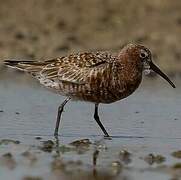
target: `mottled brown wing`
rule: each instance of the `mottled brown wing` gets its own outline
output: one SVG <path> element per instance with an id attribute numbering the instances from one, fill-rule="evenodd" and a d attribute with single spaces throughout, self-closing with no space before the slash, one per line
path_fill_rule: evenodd
<path id="1" fill-rule="evenodd" d="M 109 58 L 107 53 L 83 53 L 81 54 L 77 54 L 59 58 L 55 59 L 56 60 L 45 61 L 45 63 L 49 62 L 40 72 L 40 76 L 46 78 L 46 79 L 64 81 L 62 82 L 67 82 L 79 84 L 86 84 L 85 80 L 89 75 L 91 70 L 94 69 L 101 67 L 109 61 Z"/>
<path id="2" fill-rule="evenodd" d="M 42 62 L 36 61 L 25 61 L 17 60 L 19 61 L 15 60 L 6 60 L 4 61 L 5 65 L 12 67 L 10 68 L 15 68 L 20 70 L 23 71 L 33 74 L 38 72 L 42 70 L 42 66 L 43 67 L 46 65 Z"/>

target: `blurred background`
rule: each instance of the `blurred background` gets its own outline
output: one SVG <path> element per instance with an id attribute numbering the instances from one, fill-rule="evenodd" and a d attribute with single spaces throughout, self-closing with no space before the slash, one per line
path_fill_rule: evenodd
<path id="1" fill-rule="evenodd" d="M 80 51 L 93 51 L 102 50 L 114 52 L 118 52 L 123 45 L 129 42 L 144 44 L 150 48 L 154 55 L 154 59 L 161 68 L 171 76 L 181 76 L 181 0 L 172 0 L 138 0 L 140 1 L 132 0 L 84 0 L 80 1 L 74 0 L 22 0 L 0 0 L 0 54 L 1 60 L 10 58 L 21 59 L 36 59 L 41 60 L 48 59 Z"/>

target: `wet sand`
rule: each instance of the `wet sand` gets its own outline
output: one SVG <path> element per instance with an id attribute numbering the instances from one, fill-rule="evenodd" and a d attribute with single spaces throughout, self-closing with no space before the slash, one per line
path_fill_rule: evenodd
<path id="1" fill-rule="evenodd" d="M 181 176 L 180 157 L 181 143 L 180 129 L 181 125 L 180 116 L 180 96 L 181 84 L 180 80 L 176 80 L 177 89 L 173 89 L 165 82 L 161 79 L 156 79 L 144 78 L 143 83 L 133 95 L 126 99 L 110 105 L 102 105 L 100 109 L 100 116 L 109 133 L 112 135 L 112 139 L 104 139 L 100 130 L 93 118 L 93 104 L 82 102 L 71 102 L 66 106 L 61 124 L 59 140 L 54 138 L 53 134 L 56 118 L 57 107 L 64 98 L 51 92 L 46 90 L 28 76 L 13 70 L 8 70 L 3 73 L 3 77 L 0 84 L 0 95 L 1 99 L 0 110 L 0 117 L 1 121 L 0 132 L 0 170 L 1 178 L 6 179 L 36 179 L 78 179 L 82 178 L 91 179 L 159 179 L 173 179 Z M 86 140 L 78 142 L 82 139 Z"/>

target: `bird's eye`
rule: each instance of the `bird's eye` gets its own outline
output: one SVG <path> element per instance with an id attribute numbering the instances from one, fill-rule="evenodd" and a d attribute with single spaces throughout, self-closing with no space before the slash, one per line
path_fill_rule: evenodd
<path id="1" fill-rule="evenodd" d="M 144 59 L 144 58 L 148 57 L 148 53 L 145 51 L 141 51 L 140 54 L 140 58 Z"/>

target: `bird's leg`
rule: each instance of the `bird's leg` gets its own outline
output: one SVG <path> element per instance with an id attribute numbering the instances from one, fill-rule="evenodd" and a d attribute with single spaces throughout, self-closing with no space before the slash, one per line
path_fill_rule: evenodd
<path id="1" fill-rule="evenodd" d="M 110 137 L 106 130 L 101 122 L 99 118 L 98 111 L 98 104 L 95 104 L 95 107 L 94 118 L 98 124 L 100 128 L 101 128 L 103 132 L 106 137 Z"/>
<path id="2" fill-rule="evenodd" d="M 60 151 L 59 140 L 58 136 L 55 136 L 55 142 L 56 156 L 54 157 L 60 157 Z"/>
<path id="3" fill-rule="evenodd" d="M 66 99 L 65 99 L 63 103 L 58 107 L 58 111 L 56 124 L 54 134 L 55 137 L 59 136 L 58 135 L 58 131 L 61 117 L 61 115 L 63 111 L 64 107 L 66 104 L 71 98 L 70 97 Z"/>

